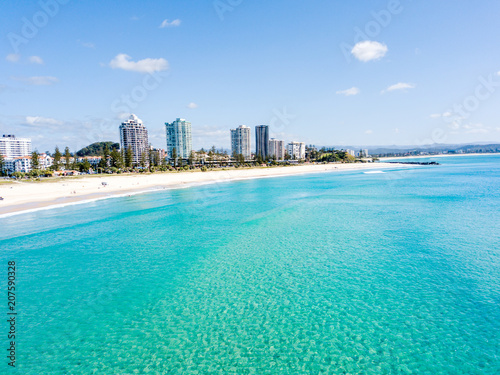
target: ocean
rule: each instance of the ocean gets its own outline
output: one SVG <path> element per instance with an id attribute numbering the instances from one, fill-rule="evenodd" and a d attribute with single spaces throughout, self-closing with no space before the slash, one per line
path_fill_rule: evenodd
<path id="1" fill-rule="evenodd" d="M 0 373 L 25 374 L 452 374 L 500 374 L 500 155 L 433 158 L 440 166 L 409 166 L 370 173 L 366 171 L 332 172 L 221 183 L 135 195 L 0 218 L 2 308 Z M 16 262 L 15 368 L 8 368 L 8 346 L 7 262 Z"/>

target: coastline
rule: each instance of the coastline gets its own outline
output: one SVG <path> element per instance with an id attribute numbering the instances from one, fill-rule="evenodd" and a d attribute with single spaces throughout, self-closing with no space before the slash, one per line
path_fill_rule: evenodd
<path id="1" fill-rule="evenodd" d="M 387 157 L 381 157 L 378 159 L 382 161 L 385 160 L 389 160 L 410 159 L 431 158 L 452 157 L 477 156 L 483 156 L 500 155 L 500 153 L 466 153 L 464 154 L 448 154 L 426 155 L 407 156 Z"/>
<path id="2" fill-rule="evenodd" d="M 266 178 L 315 173 L 398 168 L 398 164 L 382 163 L 352 163 L 347 164 L 316 164 L 282 167 L 220 170 L 203 172 L 199 171 L 171 172 L 148 174 L 120 175 L 102 175 L 37 182 L 21 181 L 9 184 L 0 185 L 0 197 L 4 198 L 0 203 L 0 218 L 11 216 L 18 214 L 60 207 L 68 205 L 81 204 L 97 200 L 131 195 L 167 189 L 183 188 L 201 185 L 259 178 Z M 104 187 L 103 182 L 108 184 Z"/>

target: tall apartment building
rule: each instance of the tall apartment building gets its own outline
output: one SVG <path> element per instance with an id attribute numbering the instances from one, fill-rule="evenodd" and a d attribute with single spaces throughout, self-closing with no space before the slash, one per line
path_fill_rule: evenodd
<path id="1" fill-rule="evenodd" d="M 276 159 L 277 160 L 284 160 L 285 158 L 285 150 L 284 141 L 282 140 L 277 140 L 273 138 L 272 137 L 269 141 L 269 156 Z"/>
<path id="2" fill-rule="evenodd" d="M 25 138 L 17 138 L 13 135 L 3 135 L 0 139 L 0 154 L 6 159 L 11 159 L 26 156 L 31 154 L 32 150 L 31 139 Z"/>
<path id="3" fill-rule="evenodd" d="M 133 164 L 136 165 L 140 164 L 143 153 L 147 153 L 149 147 L 148 134 L 147 128 L 143 124 L 141 120 L 134 114 L 131 114 L 128 120 L 120 125 L 120 141 L 121 149 L 124 153 L 129 147 L 132 151 L 133 155 Z"/>
<path id="4" fill-rule="evenodd" d="M 191 153 L 192 149 L 192 136 L 191 123 L 185 120 L 186 119 L 177 118 L 174 122 L 170 123 L 165 123 L 166 129 L 166 142 L 167 146 L 166 153 L 168 158 L 171 159 L 174 147 L 176 149 L 177 157 L 183 159 L 188 159 Z"/>
<path id="5" fill-rule="evenodd" d="M 251 143 L 250 128 L 244 125 L 240 125 L 237 129 L 231 129 L 231 140 L 232 154 L 239 154 L 243 155 L 245 159 L 250 159 L 251 155 Z"/>
<path id="6" fill-rule="evenodd" d="M 290 142 L 287 146 L 287 152 L 291 157 L 292 160 L 301 160 L 305 159 L 305 143 L 303 142 Z"/>
<path id="7" fill-rule="evenodd" d="M 269 126 L 265 125 L 259 125 L 255 127 L 256 133 L 256 156 L 259 155 L 263 158 L 267 158 L 269 155 Z"/>

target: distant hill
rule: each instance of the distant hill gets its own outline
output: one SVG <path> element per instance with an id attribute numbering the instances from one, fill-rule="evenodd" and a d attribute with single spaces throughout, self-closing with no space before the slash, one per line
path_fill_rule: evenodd
<path id="1" fill-rule="evenodd" d="M 369 154 L 373 156 L 392 156 L 415 155 L 422 153 L 428 153 L 433 154 L 446 153 L 450 154 L 457 153 L 496 153 L 500 152 L 500 144 L 496 143 L 478 143 L 476 144 L 438 144 L 415 146 L 408 145 L 406 146 L 399 146 L 395 145 L 391 146 L 345 146 L 347 145 L 336 146 L 333 148 L 340 149 L 350 149 L 358 151 L 360 149 L 368 149 Z"/>
<path id="2" fill-rule="evenodd" d="M 388 156 L 407 154 L 419 154 L 420 152 L 429 153 L 446 153 L 450 154 L 459 153 L 491 153 L 500 152 L 500 144 L 485 144 L 481 145 L 473 144 L 467 145 L 437 145 L 416 147 L 388 148 L 374 148 L 369 152 L 371 155 Z"/>
<path id="3" fill-rule="evenodd" d="M 107 142 L 97 142 L 85 147 L 78 151 L 77 151 L 76 155 L 81 157 L 86 156 L 97 156 L 102 155 L 104 148 L 106 144 L 111 151 L 114 147 L 115 148 L 119 151 L 120 147 L 119 143 L 109 141 Z"/>

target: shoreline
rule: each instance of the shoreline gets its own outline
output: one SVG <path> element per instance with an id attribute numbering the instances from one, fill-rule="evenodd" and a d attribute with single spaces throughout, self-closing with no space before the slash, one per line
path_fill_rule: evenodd
<path id="1" fill-rule="evenodd" d="M 381 157 L 378 159 L 382 161 L 385 160 L 406 159 L 427 158 L 453 157 L 477 156 L 483 156 L 500 155 L 500 153 L 468 153 L 464 154 L 448 154 L 426 155 L 407 156 L 385 157 Z"/>
<path id="2" fill-rule="evenodd" d="M 382 169 L 408 167 L 403 165 L 388 163 L 349 163 L 345 164 L 315 164 L 283 167 L 239 169 L 233 169 L 203 172 L 199 171 L 171 172 L 138 175 L 103 175 L 36 182 L 19 182 L 0 185 L 0 197 L 4 198 L 0 203 L 0 219 L 19 214 L 78 204 L 82 204 L 104 199 L 115 198 L 157 191 L 192 187 L 210 184 L 253 179 L 279 177 L 316 173 Z M 102 185 L 104 181 L 106 186 Z"/>

